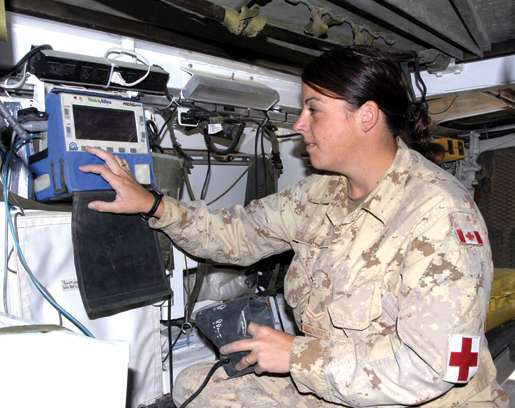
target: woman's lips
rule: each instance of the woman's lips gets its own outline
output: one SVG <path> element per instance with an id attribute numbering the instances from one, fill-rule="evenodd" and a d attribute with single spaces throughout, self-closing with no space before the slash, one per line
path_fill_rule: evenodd
<path id="1" fill-rule="evenodd" d="M 315 143 L 305 143 L 305 150 L 308 152 L 314 148 L 316 147 Z"/>

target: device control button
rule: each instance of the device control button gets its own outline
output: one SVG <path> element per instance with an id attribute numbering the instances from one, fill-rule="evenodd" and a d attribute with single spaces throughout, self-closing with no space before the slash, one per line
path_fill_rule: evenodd
<path id="1" fill-rule="evenodd" d="M 75 142 L 71 142 L 69 145 L 69 150 L 76 151 L 78 150 L 78 146 Z"/>
<path id="2" fill-rule="evenodd" d="M 106 150 L 108 152 L 113 153 L 114 151 L 113 147 L 107 147 Z"/>
<path id="3" fill-rule="evenodd" d="M 137 149 L 135 148 L 130 148 L 130 153 L 137 153 Z"/>
<path id="4" fill-rule="evenodd" d="M 134 167 L 134 174 L 135 178 L 139 183 L 144 184 L 149 184 L 151 183 L 151 179 L 150 166 L 147 164 L 136 164 Z"/>
<path id="5" fill-rule="evenodd" d="M 71 126 L 66 126 L 66 136 L 69 137 L 71 136 L 72 131 Z"/>
<path id="6" fill-rule="evenodd" d="M 143 126 L 144 124 L 144 118 L 143 116 L 139 116 L 139 122 L 140 126 Z"/>
<path id="7" fill-rule="evenodd" d="M 126 148 L 122 147 L 121 147 L 117 150 L 121 153 L 125 153 L 126 152 Z"/>
<path id="8" fill-rule="evenodd" d="M 64 109 L 64 115 L 66 119 L 69 119 L 70 117 L 70 109 L 66 107 Z"/>

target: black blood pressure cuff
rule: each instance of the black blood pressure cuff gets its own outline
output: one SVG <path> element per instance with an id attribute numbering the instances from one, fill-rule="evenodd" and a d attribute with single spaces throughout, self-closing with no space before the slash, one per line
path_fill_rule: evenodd
<path id="1" fill-rule="evenodd" d="M 247 296 L 243 296 L 227 302 L 199 310 L 196 315 L 195 321 L 198 328 L 218 349 L 227 344 L 235 341 L 252 337 L 248 332 L 248 324 L 251 322 L 276 328 L 274 314 L 268 297 Z M 230 361 L 223 367 L 229 377 L 235 377 L 254 372 L 254 366 L 239 371 L 235 369 L 236 364 L 249 352 L 235 352 L 226 356 Z"/>
<path id="2" fill-rule="evenodd" d="M 90 319 L 109 316 L 114 314 L 160 301 L 170 297 L 171 291 L 160 254 L 157 232 L 149 228 L 146 222 L 138 215 L 128 215 L 97 212 L 88 208 L 88 204 L 93 200 L 114 201 L 115 193 L 111 191 L 88 191 L 73 194 L 72 235 L 74 254 L 74 260 L 80 292 L 85 309 Z"/>

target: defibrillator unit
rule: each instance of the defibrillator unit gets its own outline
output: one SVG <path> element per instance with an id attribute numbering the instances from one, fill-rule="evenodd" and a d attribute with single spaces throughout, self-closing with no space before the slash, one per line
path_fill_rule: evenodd
<path id="1" fill-rule="evenodd" d="M 75 192 L 97 190 L 112 190 L 110 186 L 100 175 L 80 172 L 79 166 L 103 163 L 97 157 L 84 151 L 87 146 L 99 147 L 127 161 L 131 172 L 137 181 L 144 185 L 154 185 L 153 163 L 148 144 L 143 107 L 141 103 L 115 95 L 105 94 L 62 88 L 54 88 L 45 98 L 46 110 L 48 114 L 48 136 L 36 141 L 28 146 L 29 166 L 33 176 L 33 197 L 39 201 L 47 201 L 68 199 Z"/>

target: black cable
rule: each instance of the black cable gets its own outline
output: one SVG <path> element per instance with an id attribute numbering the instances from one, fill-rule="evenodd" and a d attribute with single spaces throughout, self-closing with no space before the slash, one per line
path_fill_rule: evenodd
<path id="1" fill-rule="evenodd" d="M 11 75 L 14 73 L 18 72 L 23 66 L 26 62 L 36 54 L 43 50 L 47 50 L 47 49 L 51 50 L 53 49 L 50 45 L 46 44 L 45 45 L 41 45 L 33 48 L 19 60 L 15 66 L 6 72 L 0 73 L 0 77 L 3 78 Z"/>
<path id="2" fill-rule="evenodd" d="M 179 333 L 176 337 L 172 344 L 171 345 L 171 349 L 169 344 L 169 349 L 164 358 L 163 356 L 162 363 L 163 363 L 168 359 L 170 352 L 173 351 L 174 348 L 179 339 L 183 333 L 182 329 L 180 329 Z M 167 322 L 167 325 L 171 325 L 171 321 L 169 319 Z"/>
<path id="3" fill-rule="evenodd" d="M 186 310 L 186 320 L 189 322 L 196 302 L 200 293 L 206 274 L 209 272 L 209 265 L 205 263 L 199 263 L 196 270 L 195 278 L 195 282 L 191 291 L 188 295 Z"/>
<path id="4" fill-rule="evenodd" d="M 420 66 L 418 57 L 416 53 L 414 55 L 414 61 L 415 71 L 414 69 L 415 83 L 417 88 L 420 92 L 421 93 L 420 104 L 424 106 L 424 108 L 425 108 L 427 104 L 426 100 L 427 88 L 424 81 L 423 80 L 420 73 Z"/>
<path id="5" fill-rule="evenodd" d="M 185 163 L 185 167 L 189 165 L 193 161 L 192 157 L 187 154 L 182 148 L 175 135 L 173 125 L 169 122 L 176 117 L 177 113 L 177 108 L 170 112 L 170 117 L 168 117 L 163 126 L 166 126 L 169 132 L 172 143 L 173 148 L 176 150 L 180 157 L 181 157 L 188 163 Z M 159 140 L 159 144 L 160 144 L 162 140 Z M 158 140 L 160 136 L 158 133 Z"/>
<path id="6" fill-rule="evenodd" d="M 185 164 L 182 169 L 183 169 L 183 174 L 184 184 L 186 187 L 189 197 L 191 201 L 195 201 L 195 195 L 192 188 L 189 178 L 188 169 Z"/>
<path id="7" fill-rule="evenodd" d="M 166 129 L 169 122 L 175 117 L 174 113 L 171 113 L 170 115 L 165 121 L 157 134 L 156 141 L 156 143 L 160 144 L 162 140 L 162 136 L 164 137 L 163 131 Z"/>
<path id="8" fill-rule="evenodd" d="M 206 386 L 209 381 L 217 369 L 222 366 L 226 364 L 230 361 L 227 357 L 226 359 L 217 361 L 211 368 L 207 374 L 203 382 L 195 392 L 178 407 L 180 408 L 184 408 L 192 401 L 197 397 Z"/>
<path id="9" fill-rule="evenodd" d="M 274 129 L 270 127 L 265 129 L 267 138 L 271 145 L 271 162 L 275 170 L 273 174 L 274 184 L 282 172 L 283 167 L 280 155 L 279 140 L 278 142 L 277 136 Z M 275 189 L 275 183 L 274 187 Z"/>
<path id="10" fill-rule="evenodd" d="M 153 120 L 149 119 L 146 122 L 147 129 L 147 133 L 149 133 L 150 138 L 152 142 L 155 142 L 157 138 L 157 135 L 159 131 L 156 124 Z"/>
<path id="11" fill-rule="evenodd" d="M 155 144 L 151 144 L 153 145 L 150 145 L 151 152 L 152 151 L 158 150 L 160 154 L 161 153 L 164 154 L 165 152 L 163 148 L 159 145 Z"/>
<path id="12" fill-rule="evenodd" d="M 150 119 L 146 121 L 146 126 L 148 137 L 150 147 L 151 151 L 159 151 L 159 153 L 164 153 L 164 149 L 160 146 L 159 142 L 158 133 L 159 131 L 156 124 L 153 120 Z"/>
<path id="13" fill-rule="evenodd" d="M 227 131 L 231 133 L 230 134 L 231 142 L 227 148 L 223 149 L 218 148 L 213 142 L 210 134 L 209 134 L 207 126 L 203 131 L 205 143 L 213 153 L 220 155 L 227 155 L 235 152 L 245 128 L 245 122 L 237 122 L 232 120 L 228 121 L 224 121 L 227 128 L 227 124 L 233 124 L 234 126 Z M 226 130 L 225 129 L 220 132 L 225 135 Z"/>
<path id="14" fill-rule="evenodd" d="M 149 119 L 145 121 L 149 144 L 151 147 L 160 145 L 159 144 L 157 135 L 159 131 L 156 124 L 153 120 Z"/>
<path id="15" fill-rule="evenodd" d="M 262 131 L 260 136 L 261 148 L 261 153 L 262 163 L 264 174 L 264 191 L 265 195 L 267 195 L 268 189 L 268 184 L 267 165 L 266 158 L 264 148 L 264 136 L 265 132 L 263 131 Z"/>
<path id="16" fill-rule="evenodd" d="M 207 203 L 208 206 L 214 203 L 223 197 L 232 190 L 239 181 L 248 173 L 249 169 L 249 167 L 247 167 L 237 179 L 222 193 L 218 196 Z"/>
<path id="17" fill-rule="evenodd" d="M 265 195 L 269 194 L 268 193 L 268 171 L 267 173 L 268 165 L 266 159 L 264 148 L 264 139 L 265 135 L 269 136 L 269 132 L 267 130 L 272 128 L 272 125 L 270 119 L 268 115 L 268 112 L 265 112 L 265 123 L 263 129 L 263 131 L 261 137 L 261 149 L 265 179 Z M 273 179 L 272 182 L 273 184 Z"/>
<path id="18" fill-rule="evenodd" d="M 207 193 L 209 186 L 211 175 L 211 153 L 209 144 L 207 144 L 207 167 L 205 179 L 202 187 L 200 199 L 203 200 L 206 198 Z"/>
<path id="19" fill-rule="evenodd" d="M 267 125 L 270 119 L 266 115 L 266 118 L 261 122 L 260 122 L 256 131 L 254 149 L 254 158 L 255 162 L 254 163 L 255 187 L 256 199 L 259 195 L 258 168 L 258 146 L 259 138 L 262 138 L 265 126 Z M 266 164 L 263 160 L 263 167 L 265 171 L 265 193 L 266 191 Z M 262 146 L 263 151 L 264 149 L 263 140 L 261 140 Z M 264 155 L 263 158 L 264 160 Z"/>

